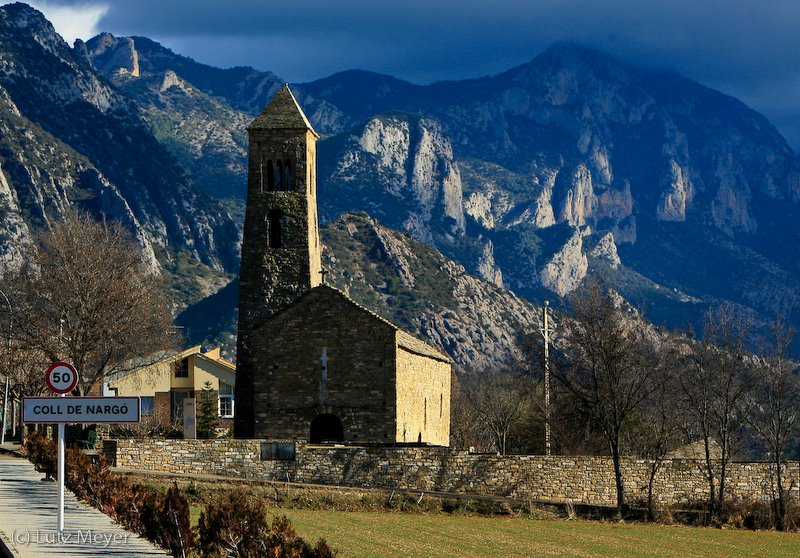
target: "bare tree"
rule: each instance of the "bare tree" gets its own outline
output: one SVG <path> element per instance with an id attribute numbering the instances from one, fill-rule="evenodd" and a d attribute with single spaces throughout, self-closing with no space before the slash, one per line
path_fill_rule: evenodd
<path id="1" fill-rule="evenodd" d="M 574 322 L 567 327 L 566 335 L 570 353 L 570 364 L 555 371 L 555 376 L 580 404 L 594 425 L 602 434 L 609 448 L 614 470 L 618 513 L 622 516 L 626 506 L 624 484 L 620 461 L 622 436 L 635 420 L 638 407 L 654 388 L 651 379 L 657 368 L 656 356 L 641 331 L 628 320 L 608 289 L 598 279 L 592 279 L 570 299 L 574 310 Z"/>
<path id="2" fill-rule="evenodd" d="M 752 360 L 746 349 L 750 333 L 750 323 L 736 312 L 733 306 L 725 304 L 710 310 L 707 314 L 703 332 L 703 339 L 687 359 L 687 373 L 680 375 L 681 387 L 685 410 L 702 438 L 705 452 L 704 471 L 709 487 L 709 512 L 712 519 L 717 521 L 724 510 L 726 485 L 729 466 L 741 437 L 747 414 L 746 399 L 750 385 L 748 368 Z M 719 447 L 719 457 L 712 449 L 715 440 Z"/>
<path id="3" fill-rule="evenodd" d="M 158 277 L 148 272 L 141 257 L 141 252 L 124 229 L 115 223 L 99 223 L 84 215 L 76 215 L 54 224 L 51 230 L 41 235 L 38 246 L 33 247 L 27 264 L 13 277 L 7 279 L 14 303 L 14 346 L 28 354 L 38 354 L 46 361 L 69 360 L 80 373 L 79 393 L 86 394 L 106 376 L 127 367 L 142 366 L 141 358 L 158 353 L 174 345 L 172 319 L 162 285 Z"/>
<path id="4" fill-rule="evenodd" d="M 455 448 L 463 449 L 486 446 L 485 437 L 480 426 L 481 422 L 470 401 L 467 396 L 466 390 L 459 375 L 454 375 L 451 390 L 451 416 L 450 445 Z"/>
<path id="5" fill-rule="evenodd" d="M 489 434 L 498 453 L 505 456 L 509 443 L 509 435 L 515 427 L 525 417 L 526 405 L 532 395 L 529 385 L 531 381 L 527 374 L 496 372 L 494 373 L 472 373 L 464 383 L 464 393 L 478 419 L 478 425 Z"/>
<path id="6" fill-rule="evenodd" d="M 8 363 L 9 370 L 8 375 L 9 382 L 8 403 L 9 408 L 6 417 L 8 423 L 3 426 L 10 430 L 12 438 L 18 438 L 20 434 L 21 423 L 20 410 L 16 405 L 24 396 L 45 394 L 49 391 L 45 383 L 44 373 L 50 363 L 39 351 L 24 350 L 15 342 L 10 348 L 4 344 L 0 361 Z M 2 335 L 7 335 L 6 329 Z"/>
<path id="7" fill-rule="evenodd" d="M 676 410 L 678 399 L 678 389 L 676 377 L 679 372 L 674 355 L 678 348 L 667 341 L 659 348 L 663 358 L 658 359 L 661 365 L 657 374 L 651 377 L 652 384 L 649 396 L 642 401 L 632 437 L 632 444 L 643 458 L 649 461 L 648 468 L 647 503 L 649 521 L 655 521 L 655 508 L 654 485 L 655 479 L 668 452 L 676 446 L 681 429 L 681 416 Z"/>
<path id="8" fill-rule="evenodd" d="M 788 444 L 797 435 L 800 424 L 800 382 L 797 365 L 788 358 L 789 346 L 795 334 L 794 329 L 785 327 L 779 320 L 772 325 L 772 339 L 766 344 L 763 358 L 756 360 L 752 389 L 748 406 L 750 410 L 748 420 L 771 461 L 776 484 L 773 500 L 773 508 L 776 528 L 782 531 L 785 527 L 787 491 L 783 487 L 783 461 Z"/>

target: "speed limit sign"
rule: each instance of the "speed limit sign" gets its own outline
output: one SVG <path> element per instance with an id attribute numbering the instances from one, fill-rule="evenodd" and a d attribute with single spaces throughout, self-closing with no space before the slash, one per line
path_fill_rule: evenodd
<path id="1" fill-rule="evenodd" d="M 77 386 L 78 380 L 78 375 L 75 369 L 71 364 L 64 362 L 56 362 L 49 367 L 46 373 L 46 382 L 49 388 L 55 393 L 62 394 L 70 392 Z"/>

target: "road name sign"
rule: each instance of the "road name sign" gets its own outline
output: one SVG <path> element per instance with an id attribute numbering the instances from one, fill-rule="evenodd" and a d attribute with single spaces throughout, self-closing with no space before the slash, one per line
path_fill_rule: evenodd
<path id="1" fill-rule="evenodd" d="M 76 370 L 71 364 L 64 362 L 55 362 L 46 370 L 46 382 L 51 391 L 60 394 L 68 393 L 76 388 L 78 381 L 78 375 Z"/>
<path id="2" fill-rule="evenodd" d="M 105 397 L 23 397 L 23 422 L 48 424 L 59 423 L 110 423 L 115 424 L 140 422 L 140 398 L 127 396 Z"/>

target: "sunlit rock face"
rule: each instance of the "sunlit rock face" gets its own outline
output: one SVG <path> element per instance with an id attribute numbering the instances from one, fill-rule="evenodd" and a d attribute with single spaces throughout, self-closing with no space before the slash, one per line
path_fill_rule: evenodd
<path id="1" fill-rule="evenodd" d="M 454 158 L 452 145 L 437 121 L 427 118 L 377 117 L 370 120 L 361 128 L 343 138 L 343 148 L 336 153 L 329 179 L 321 196 L 329 195 L 329 204 L 340 210 L 347 210 L 372 198 L 368 211 L 388 224 L 398 227 L 427 242 L 434 242 L 439 238 L 454 239 L 465 234 L 465 208 L 460 170 Z"/>
<path id="2" fill-rule="evenodd" d="M 583 250 L 583 234 L 580 229 L 574 228 L 573 233 L 563 245 L 561 249 L 557 251 L 543 267 L 540 273 L 541 284 L 559 296 L 563 297 L 577 288 L 586 275 L 588 268 L 588 260 Z"/>

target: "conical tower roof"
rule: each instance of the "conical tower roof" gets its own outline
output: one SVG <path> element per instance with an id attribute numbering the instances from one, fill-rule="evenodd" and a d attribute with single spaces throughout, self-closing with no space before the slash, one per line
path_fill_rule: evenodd
<path id="1" fill-rule="evenodd" d="M 281 90 L 272 98 L 261 114 L 252 121 L 248 128 L 249 130 L 258 129 L 306 129 L 311 131 L 318 136 L 300 107 L 297 101 L 291 91 L 288 84 L 285 84 Z"/>

